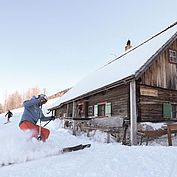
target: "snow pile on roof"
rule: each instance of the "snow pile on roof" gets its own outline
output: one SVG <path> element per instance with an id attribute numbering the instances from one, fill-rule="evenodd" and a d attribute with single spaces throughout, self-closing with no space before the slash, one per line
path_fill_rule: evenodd
<path id="1" fill-rule="evenodd" d="M 148 42 L 129 53 L 128 53 L 119 59 L 104 67 L 93 72 L 86 77 L 84 78 L 69 91 L 59 99 L 56 103 L 51 106 L 53 107 L 57 106 L 61 103 L 72 99 L 84 94 L 102 87 L 120 80 L 135 74 L 137 70 L 139 70 L 141 66 L 143 66 L 148 59 L 158 51 L 177 31 L 177 25 L 172 28 L 166 31 L 160 35 L 154 38 Z"/>

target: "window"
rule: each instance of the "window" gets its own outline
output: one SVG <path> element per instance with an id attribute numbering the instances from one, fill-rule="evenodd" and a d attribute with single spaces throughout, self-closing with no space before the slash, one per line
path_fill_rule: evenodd
<path id="1" fill-rule="evenodd" d="M 177 118 L 177 105 L 173 104 L 172 107 L 172 118 Z"/>
<path id="2" fill-rule="evenodd" d="M 93 116 L 93 106 L 88 106 L 88 116 Z"/>
<path id="3" fill-rule="evenodd" d="M 169 49 L 169 62 L 173 64 L 177 64 L 177 51 L 172 49 Z"/>
<path id="4" fill-rule="evenodd" d="M 97 117 L 111 117 L 111 103 L 103 102 L 101 103 L 96 104 L 98 105 L 94 105 L 94 116 Z"/>
<path id="5" fill-rule="evenodd" d="M 164 103 L 163 106 L 163 117 L 166 118 L 177 118 L 177 105 L 175 104 Z"/>
<path id="6" fill-rule="evenodd" d="M 78 112 L 80 113 L 84 113 L 84 103 L 79 103 L 78 106 Z"/>
<path id="7" fill-rule="evenodd" d="M 98 116 L 104 117 L 105 115 L 105 104 L 102 104 L 98 105 Z"/>

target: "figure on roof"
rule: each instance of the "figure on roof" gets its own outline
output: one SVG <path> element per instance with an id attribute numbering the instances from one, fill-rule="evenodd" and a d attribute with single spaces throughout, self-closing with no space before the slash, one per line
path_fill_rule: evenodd
<path id="1" fill-rule="evenodd" d="M 129 39 L 127 42 L 127 46 L 130 46 L 131 42 Z"/>
<path id="2" fill-rule="evenodd" d="M 127 44 L 125 47 L 125 51 L 126 51 L 132 47 L 131 45 L 131 41 L 129 40 L 128 39 Z"/>

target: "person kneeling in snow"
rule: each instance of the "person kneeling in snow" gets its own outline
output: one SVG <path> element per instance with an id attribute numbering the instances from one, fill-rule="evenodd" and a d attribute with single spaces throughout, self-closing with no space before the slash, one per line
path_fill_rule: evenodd
<path id="1" fill-rule="evenodd" d="M 41 110 L 40 105 L 42 108 L 42 105 L 46 103 L 48 99 L 46 95 L 42 94 L 39 94 L 37 98 L 34 96 L 29 100 L 24 101 L 23 106 L 24 104 L 24 111 L 21 120 L 19 124 L 20 129 L 24 131 L 29 130 L 32 132 L 32 137 L 34 137 L 45 142 L 48 137 L 50 133 L 50 132 L 48 129 L 41 127 L 37 125 L 36 125 L 39 119 L 41 119 L 41 121 L 44 121 L 55 120 L 55 116 L 53 116 L 45 117 Z M 39 136 L 40 134 L 40 138 Z"/>

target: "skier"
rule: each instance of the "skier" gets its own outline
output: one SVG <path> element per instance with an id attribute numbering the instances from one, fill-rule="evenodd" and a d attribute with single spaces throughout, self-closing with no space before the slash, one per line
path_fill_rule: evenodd
<path id="1" fill-rule="evenodd" d="M 46 95 L 42 94 L 41 94 L 36 97 L 34 96 L 29 100 L 24 101 L 23 106 L 24 104 L 24 111 L 21 120 L 19 124 L 20 129 L 24 131 L 29 130 L 32 132 L 32 137 L 34 137 L 45 142 L 48 137 L 50 133 L 51 132 L 47 129 L 40 126 L 36 125 L 39 119 L 41 119 L 41 121 L 55 120 L 56 116 L 53 116 L 45 117 L 41 110 L 40 105 L 42 108 L 42 105 L 46 103 L 48 99 Z M 40 138 L 39 136 L 40 134 Z"/>
<path id="2" fill-rule="evenodd" d="M 5 116 L 6 117 L 7 115 L 7 124 L 10 120 L 10 119 L 13 115 L 13 114 L 9 109 Z"/>

